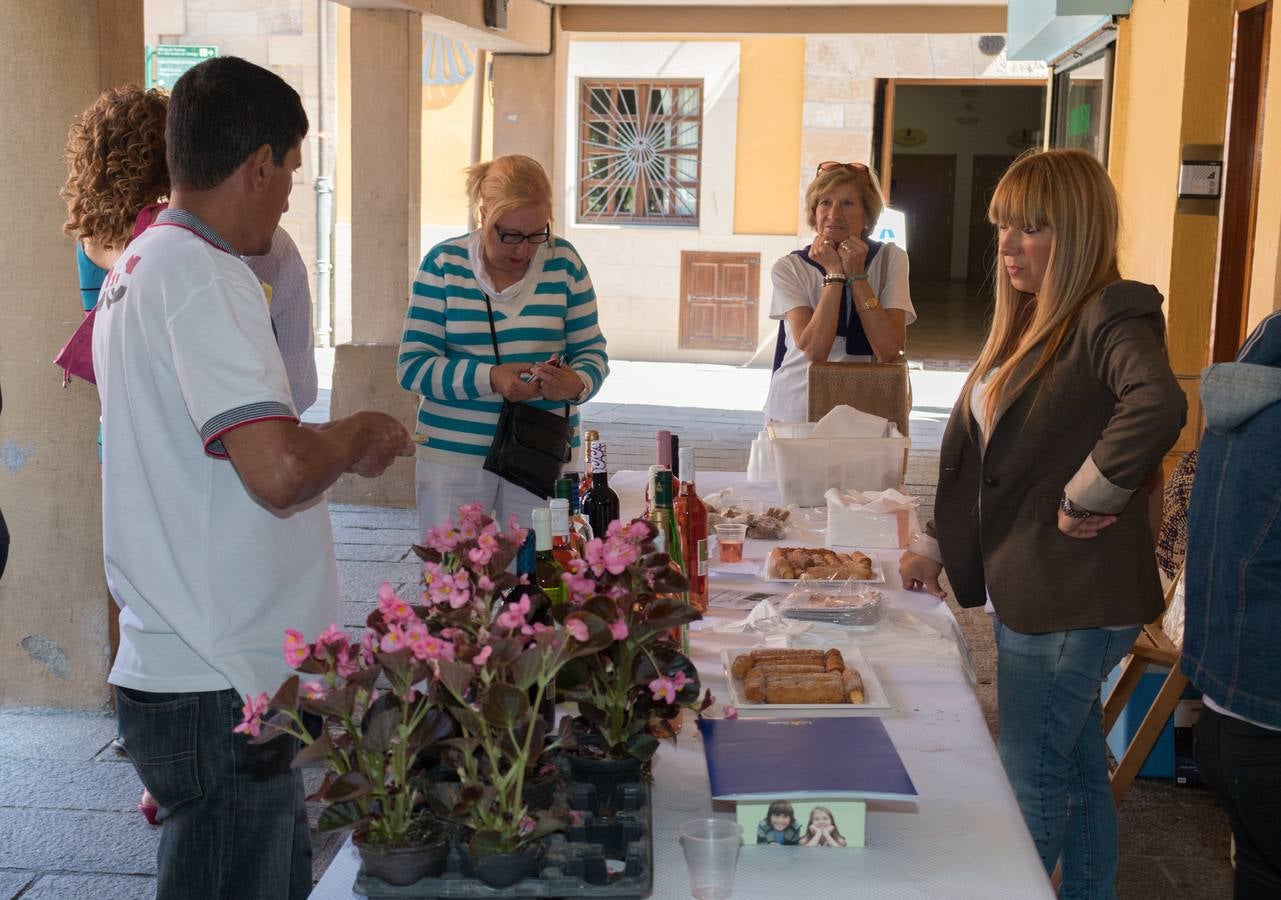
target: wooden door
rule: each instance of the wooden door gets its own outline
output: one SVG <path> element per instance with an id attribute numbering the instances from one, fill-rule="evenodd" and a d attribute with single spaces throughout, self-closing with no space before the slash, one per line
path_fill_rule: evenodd
<path id="1" fill-rule="evenodd" d="M 732 253 L 683 251 L 681 255 L 681 285 L 679 341 L 682 348 L 696 349 L 753 350 L 757 347 L 760 255 L 756 253 Z"/>
<path id="2" fill-rule="evenodd" d="M 973 158 L 969 232 L 967 258 L 967 281 L 973 284 L 984 284 L 993 274 L 997 251 L 994 226 L 988 221 L 987 214 L 989 204 L 997 183 L 1016 157 L 1012 155 L 976 155 Z"/>
<path id="3" fill-rule="evenodd" d="M 893 158 L 892 192 L 895 208 L 905 213 L 912 280 L 917 281 L 945 281 L 951 278 L 951 264 L 956 155 L 939 155 L 895 154 Z"/>
<path id="4" fill-rule="evenodd" d="M 1217 281 L 1211 328 L 1210 363 L 1231 360 L 1244 340 L 1250 300 L 1250 282 L 1255 236 L 1263 131 L 1263 102 L 1267 89 L 1269 37 L 1273 2 L 1267 2 L 1239 12 L 1236 17 L 1234 62 L 1231 74 L 1223 199 Z"/>

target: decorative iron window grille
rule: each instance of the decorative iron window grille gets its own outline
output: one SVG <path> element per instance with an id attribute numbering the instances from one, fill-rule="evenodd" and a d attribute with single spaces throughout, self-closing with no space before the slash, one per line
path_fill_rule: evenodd
<path id="1" fill-rule="evenodd" d="M 581 80 L 580 87 L 579 220 L 591 222 L 698 225 L 699 218 L 699 189 L 701 174 L 702 103 L 702 80 Z"/>

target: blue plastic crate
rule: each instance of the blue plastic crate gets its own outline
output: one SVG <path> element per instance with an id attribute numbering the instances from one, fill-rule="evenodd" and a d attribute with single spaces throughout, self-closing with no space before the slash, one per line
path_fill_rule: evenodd
<path id="1" fill-rule="evenodd" d="M 1129 746 L 1169 672 L 1168 668 L 1149 665 L 1107 737 L 1108 746 L 1118 761 Z M 1174 779 L 1174 729 L 1172 716 L 1166 723 L 1160 735 L 1138 773 L 1140 777 Z M 1105 701 L 1120 677 L 1121 665 L 1117 665 L 1103 684 L 1102 695 Z M 1189 684 L 1181 697 L 1195 699 L 1202 695 Z"/>

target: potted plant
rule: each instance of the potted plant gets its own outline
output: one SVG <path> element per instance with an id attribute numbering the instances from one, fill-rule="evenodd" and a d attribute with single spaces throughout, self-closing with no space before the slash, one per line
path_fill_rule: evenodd
<path id="1" fill-rule="evenodd" d="M 570 751 L 570 767 L 575 779 L 596 784 L 599 806 L 608 804 L 613 784 L 638 780 L 642 766 L 654 756 L 661 738 L 676 738 L 673 722 L 686 706 L 703 710 L 713 701 L 709 692 L 699 704 L 699 674 L 672 635 L 702 615 L 679 596 L 689 587 L 686 579 L 655 546 L 656 526 L 640 518 L 627 524 L 613 522 L 605 536 L 587 543 L 583 559 L 573 561 L 565 579 L 568 597 L 566 620 L 585 613 L 606 622 L 611 640 L 595 653 L 582 655 L 568 667 L 564 679 L 565 697 L 578 702 L 578 716 L 562 721 L 561 743 Z"/>
<path id="2" fill-rule="evenodd" d="M 554 628 L 547 610 L 536 609 L 537 594 L 505 571 L 525 535 L 515 527 L 505 536 L 475 503 L 460 509 L 460 521 L 430 529 L 418 554 L 424 561 L 424 619 L 429 633 L 449 642 L 453 652 L 437 661 L 440 700 L 458 726 L 459 735 L 445 742 L 452 751 L 446 754 L 461 780 L 437 811 L 460 820 L 470 831 L 465 847 L 478 878 L 495 887 L 506 886 L 535 871 L 541 856 L 541 838 L 568 825 L 567 810 L 532 810 L 526 799 L 525 783 L 545 759 L 550 724 L 538 711 L 565 663 L 594 654 L 613 640 L 606 622 L 588 610 L 575 610 L 561 617 Z"/>
<path id="3" fill-rule="evenodd" d="M 324 803 L 318 826 L 324 830 L 351 826 L 367 872 L 393 884 L 407 884 L 443 871 L 449 846 L 446 826 L 429 814 L 417 768 L 418 755 L 451 733 L 454 724 L 433 698 L 433 662 L 449 654 L 448 645 L 432 639 L 414 608 L 384 583 L 380 588 L 378 608 L 369 616 L 360 643 L 354 643 L 334 624 L 310 643 L 299 631 L 287 630 L 282 649 L 288 662 L 308 679 L 292 675 L 272 697 L 247 698 L 243 722 L 234 728 L 260 743 L 288 733 L 303 744 L 293 762 L 295 767 L 324 765 L 328 770 L 322 784 L 312 797 Z"/>

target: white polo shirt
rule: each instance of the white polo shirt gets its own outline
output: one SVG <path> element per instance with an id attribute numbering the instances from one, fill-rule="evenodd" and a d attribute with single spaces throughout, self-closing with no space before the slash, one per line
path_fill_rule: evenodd
<path id="1" fill-rule="evenodd" d="M 272 693 L 291 672 L 281 653 L 284 629 L 293 627 L 312 637 L 338 618 L 338 588 L 329 515 L 324 497 L 281 514 L 264 507 L 249 494 L 222 448 L 221 437 L 240 425 L 271 419 L 296 419 L 288 382 L 260 283 L 226 242 L 193 214 L 169 209 L 129 247 L 105 279 L 93 335 L 94 368 L 102 405 L 104 557 L 108 584 L 120 608 L 121 644 L 109 683 L 148 692 L 216 691 L 232 687 L 240 694 Z"/>
<path id="2" fill-rule="evenodd" d="M 769 318 L 784 321 L 787 346 L 781 366 L 772 374 L 764 411 L 765 422 L 803 422 L 808 420 L 808 380 L 810 361 L 798 347 L 785 317 L 788 310 L 799 307 L 816 308 L 822 288 L 823 272 L 795 254 L 787 254 L 774 264 L 771 274 L 773 289 Z M 908 258 L 906 252 L 893 243 L 884 243 L 867 270 L 869 284 L 881 307 L 905 310 L 907 326 L 916 320 L 908 286 Z M 872 357 L 846 355 L 845 338 L 837 336 L 829 355 L 828 361 L 868 361 Z"/>

